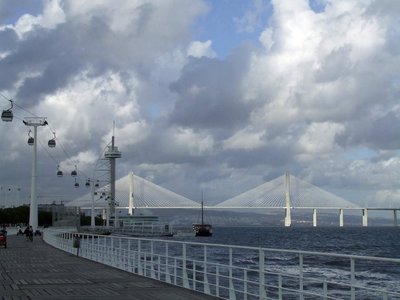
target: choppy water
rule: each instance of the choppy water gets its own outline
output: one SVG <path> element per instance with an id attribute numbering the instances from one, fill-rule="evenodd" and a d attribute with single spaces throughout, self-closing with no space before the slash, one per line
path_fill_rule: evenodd
<path id="1" fill-rule="evenodd" d="M 392 258 L 400 258 L 400 227 L 293 227 L 288 228 L 282 227 L 238 227 L 224 228 L 214 228 L 214 233 L 212 237 L 198 237 L 172 238 L 176 240 L 182 240 L 192 242 L 231 245 L 238 245 L 278 249 L 284 249 L 343 254 Z M 363 286 L 382 288 L 387 288 L 392 291 L 400 292 L 400 268 L 399 264 L 365 261 L 357 261 L 357 283 Z M 316 278 L 333 278 L 340 282 L 349 277 L 349 259 L 344 259 L 317 257 L 313 257 L 305 263 L 305 271 L 310 276 Z M 297 272 L 298 258 L 274 254 L 268 258 L 268 263 L 272 269 L 288 274 Z M 258 263 L 258 255 L 244 255 L 240 258 L 242 265 L 250 268 Z M 358 299 L 376 299 L 377 295 L 365 293 L 357 295 Z M 227 257 L 220 256 L 215 252 L 215 258 L 227 264 Z M 338 289 L 336 296 L 344 299 L 348 296 L 347 292 L 341 296 Z M 398 299 L 393 296 L 388 299 Z"/>
<path id="2" fill-rule="evenodd" d="M 209 243 L 271 248 L 310 251 L 339 253 L 356 255 L 375 256 L 394 258 L 400 258 L 400 227 L 292 227 L 287 228 L 283 227 L 218 227 L 214 228 L 213 237 L 186 237 L 182 238 L 174 237 L 173 240 L 179 240 Z"/>
<path id="3" fill-rule="evenodd" d="M 400 227 L 258 227 L 215 227 L 212 237 L 167 237 L 163 240 L 192 242 L 199 243 L 256 247 L 251 249 L 238 248 L 233 253 L 233 265 L 249 269 L 248 279 L 258 281 L 259 255 L 258 247 L 274 249 L 296 250 L 316 252 L 392 258 L 400 259 Z M 387 289 L 400 295 L 400 265 L 395 262 L 387 262 L 357 259 L 355 266 L 357 285 L 369 288 Z M 349 283 L 350 271 L 350 259 L 345 257 L 319 256 L 311 254 L 304 256 L 304 278 L 311 278 L 344 283 Z M 289 275 L 284 284 L 289 287 L 297 288 L 298 282 L 291 282 L 290 275 L 295 275 L 299 273 L 299 255 L 292 253 L 285 253 L 281 251 L 265 251 L 265 269 L 284 274 Z M 208 246 L 208 260 L 223 265 L 229 265 L 229 255 L 227 247 L 218 247 Z M 187 257 L 201 262 L 204 254 L 200 245 L 187 245 Z M 356 299 L 382 299 L 381 294 L 363 290 L 357 292 Z M 339 299 L 348 299 L 350 294 L 348 290 L 338 287 L 333 289 L 333 296 Z M 169 243 L 169 255 L 181 257 L 182 252 L 181 244 Z M 163 242 L 155 242 L 154 251 L 164 255 L 165 247 Z M 142 252 L 150 252 L 151 242 L 143 242 L 141 246 Z M 133 241 L 129 247 L 126 241 L 121 244 L 133 251 L 137 251 L 137 245 Z M 310 290 L 318 290 L 313 283 L 305 283 L 305 287 Z M 269 283 L 277 286 L 277 278 L 269 276 Z M 391 295 L 388 299 L 400 299 L 400 297 Z M 191 269 L 190 262 L 187 269 Z M 118 242 L 114 245 L 121 246 Z M 201 256 L 195 258 L 196 254 Z M 255 286 L 255 290 L 259 289 Z"/>

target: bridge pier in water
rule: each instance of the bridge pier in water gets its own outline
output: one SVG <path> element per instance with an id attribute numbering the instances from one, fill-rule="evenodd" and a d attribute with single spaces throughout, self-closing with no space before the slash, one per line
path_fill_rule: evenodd
<path id="1" fill-rule="evenodd" d="M 342 227 L 344 226 L 344 211 L 341 207 L 341 209 L 339 209 L 339 226 Z"/>
<path id="2" fill-rule="evenodd" d="M 317 227 L 317 209 L 314 208 L 313 211 L 313 227 Z"/>
<path id="3" fill-rule="evenodd" d="M 365 207 L 363 210 L 362 208 L 362 225 L 363 227 L 367 227 L 368 225 L 368 211 Z"/>
<path id="4" fill-rule="evenodd" d="M 285 227 L 290 227 L 291 225 L 291 207 L 290 188 L 290 176 L 289 172 L 286 172 L 285 175 L 285 223 Z"/>
<path id="5" fill-rule="evenodd" d="M 393 211 L 394 222 L 394 226 L 398 226 L 397 215 L 397 211 L 395 208 Z"/>

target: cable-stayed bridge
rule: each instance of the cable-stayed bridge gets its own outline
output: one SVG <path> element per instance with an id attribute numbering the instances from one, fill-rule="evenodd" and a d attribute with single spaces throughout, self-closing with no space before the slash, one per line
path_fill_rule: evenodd
<path id="1" fill-rule="evenodd" d="M 339 210 L 339 225 L 343 226 L 344 210 L 361 210 L 363 227 L 368 225 L 368 210 L 392 210 L 394 215 L 394 222 L 397 226 L 397 212 L 400 208 L 364 208 L 340 197 L 328 192 L 297 177 L 287 172 L 283 175 L 250 190 L 215 205 L 204 206 L 208 209 L 223 209 L 227 210 L 232 209 L 238 210 L 245 209 L 283 209 L 285 213 L 285 217 L 284 222 L 285 226 L 291 226 L 292 221 L 291 212 L 294 209 L 305 209 L 312 210 L 313 216 L 313 225 L 317 227 L 317 210 Z M 158 209 L 200 209 L 200 203 L 187 198 L 151 182 L 132 173 L 116 181 L 116 204 L 119 209 L 128 209 L 128 213 L 132 214 L 135 209 L 151 208 Z M 77 206 L 88 209 L 93 205 L 98 209 L 104 209 L 108 206 L 107 197 L 108 185 L 96 190 L 93 195 L 89 194 L 83 196 L 69 203 L 68 206 Z"/>
<path id="2" fill-rule="evenodd" d="M 288 207 L 295 208 L 356 208 L 360 207 L 353 203 L 315 186 L 293 175 L 286 173 L 286 174 L 243 193 L 216 205 L 216 207 L 235 208 L 284 208 Z"/>

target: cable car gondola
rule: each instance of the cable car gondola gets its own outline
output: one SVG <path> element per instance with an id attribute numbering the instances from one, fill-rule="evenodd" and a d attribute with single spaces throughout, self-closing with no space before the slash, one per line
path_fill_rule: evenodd
<path id="1" fill-rule="evenodd" d="M 56 140 L 55 132 L 53 132 L 54 138 L 49 140 L 48 142 L 48 146 L 51 148 L 53 148 L 57 145 L 56 144 L 55 138 Z"/>
<path id="2" fill-rule="evenodd" d="M 11 104 L 11 107 L 9 109 L 5 110 L 2 111 L 1 118 L 4 122 L 11 122 L 13 119 L 13 114 L 12 110 L 13 106 L 13 101 L 11 100 L 9 100 Z"/>
<path id="3" fill-rule="evenodd" d="M 59 166 L 57 166 L 57 177 L 63 177 L 63 173 L 59 168 Z"/>
<path id="4" fill-rule="evenodd" d="M 29 129 L 28 138 L 28 142 L 27 140 L 28 145 L 33 146 L 34 144 L 34 138 L 30 136 L 31 131 Z"/>
<path id="5" fill-rule="evenodd" d="M 76 181 L 76 177 L 75 179 L 75 182 L 74 187 L 77 188 L 79 187 L 79 183 Z"/>
<path id="6" fill-rule="evenodd" d="M 76 177 L 77 175 L 77 167 L 75 164 L 75 170 L 72 171 L 71 174 L 72 177 Z"/>

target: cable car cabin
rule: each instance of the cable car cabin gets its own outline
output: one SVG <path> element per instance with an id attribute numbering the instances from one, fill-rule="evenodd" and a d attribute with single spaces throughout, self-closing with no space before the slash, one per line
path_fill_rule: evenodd
<path id="1" fill-rule="evenodd" d="M 86 187 L 89 187 L 90 185 L 90 181 L 87 181 L 85 184 Z"/>
<path id="2" fill-rule="evenodd" d="M 73 177 L 76 177 L 77 175 L 77 171 L 75 170 L 74 169 L 71 173 L 72 178 Z"/>
<path id="3" fill-rule="evenodd" d="M 6 122 L 11 122 L 13 119 L 13 112 L 10 110 L 3 110 L 2 112 L 1 119 Z"/>
<path id="4" fill-rule="evenodd" d="M 79 183 L 77 182 L 76 181 L 74 185 L 76 189 L 77 188 L 79 187 Z"/>
<path id="5" fill-rule="evenodd" d="M 28 145 L 32 146 L 33 144 L 34 146 L 34 138 L 33 137 L 29 137 L 28 140 Z"/>
<path id="6" fill-rule="evenodd" d="M 48 142 L 48 146 L 52 148 L 54 148 L 56 146 L 56 142 L 55 139 L 50 139 Z"/>
<path id="7" fill-rule="evenodd" d="M 64 176 L 63 175 L 63 172 L 60 170 L 57 171 L 57 176 L 60 177 Z"/>

